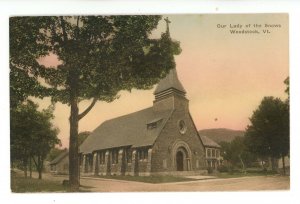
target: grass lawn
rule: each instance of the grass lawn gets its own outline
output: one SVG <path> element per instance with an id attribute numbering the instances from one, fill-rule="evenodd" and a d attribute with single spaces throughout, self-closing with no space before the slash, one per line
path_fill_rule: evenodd
<path id="1" fill-rule="evenodd" d="M 67 192 L 68 188 L 69 187 L 64 186 L 59 182 L 52 181 L 46 180 L 42 180 L 34 178 L 27 178 L 16 176 L 11 176 L 11 188 L 12 192 L 20 193 L 29 192 Z"/>
<path id="2" fill-rule="evenodd" d="M 189 181 L 193 181 L 198 180 L 194 178 L 190 178 L 175 176 L 168 175 L 162 176 L 122 176 L 112 175 L 110 176 L 96 176 L 99 178 L 111 179 L 122 180 L 133 181 L 149 183 L 165 183 L 178 182 Z M 208 176 L 214 176 L 217 178 L 237 178 L 241 177 L 258 176 L 265 176 L 278 174 L 276 172 L 250 171 L 246 173 L 238 171 L 234 171 L 236 172 L 232 172 L 216 173 L 206 175 Z"/>
<path id="3" fill-rule="evenodd" d="M 97 176 L 98 178 L 113 179 L 122 180 L 133 181 L 149 183 L 167 183 L 176 182 L 189 181 L 193 181 L 196 179 L 187 178 L 183 177 L 179 177 L 167 175 L 163 176 Z"/>
<path id="4" fill-rule="evenodd" d="M 212 176 L 216 176 L 218 178 L 237 178 L 241 177 L 258 176 L 266 176 L 275 175 L 279 173 L 273 172 L 268 172 L 258 171 L 254 171 L 252 172 L 232 172 L 220 173 L 212 174 Z"/>

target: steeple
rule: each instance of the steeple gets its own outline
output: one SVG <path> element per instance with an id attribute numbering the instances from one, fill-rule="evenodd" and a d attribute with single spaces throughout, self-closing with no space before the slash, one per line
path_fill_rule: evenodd
<path id="1" fill-rule="evenodd" d="M 176 68 L 172 68 L 169 72 L 166 77 L 159 82 L 154 92 L 155 98 L 154 102 L 153 103 L 153 107 L 154 111 L 159 111 L 169 109 L 181 109 L 188 110 L 188 101 L 185 96 L 186 92 L 178 78 L 176 70 Z M 166 24 L 166 31 L 167 37 L 171 39 L 169 29 L 170 20 L 167 18 L 165 18 Z"/>
<path id="2" fill-rule="evenodd" d="M 176 68 L 172 69 L 171 69 L 166 77 L 160 81 L 154 92 L 155 98 L 155 99 L 159 99 L 161 97 L 171 93 L 172 92 L 177 92 L 177 93 L 182 95 L 185 96 L 186 92 L 183 87 L 179 80 L 177 75 Z M 166 33 L 168 37 L 171 40 L 169 28 L 169 24 L 172 22 L 167 18 L 169 17 L 164 18 L 164 19 L 166 23 Z"/>
<path id="3" fill-rule="evenodd" d="M 178 78 L 177 73 L 175 68 L 171 70 L 170 70 L 169 74 L 163 79 L 159 82 L 154 92 L 155 98 L 153 102 L 153 110 L 156 111 L 160 111 L 172 109 L 183 110 L 188 111 L 188 100 L 185 96 L 186 92 Z"/>
<path id="4" fill-rule="evenodd" d="M 173 69 L 171 69 L 167 76 L 159 82 L 154 92 L 155 98 L 156 100 L 166 96 L 170 94 L 174 94 L 175 93 L 184 97 L 186 93 L 186 92 L 178 78 L 177 73 L 175 68 Z"/>

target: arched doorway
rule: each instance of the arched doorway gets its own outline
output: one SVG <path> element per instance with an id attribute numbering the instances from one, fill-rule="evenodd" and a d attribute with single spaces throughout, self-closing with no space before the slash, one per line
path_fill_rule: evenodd
<path id="1" fill-rule="evenodd" d="M 191 159 L 192 161 L 192 154 L 188 144 L 183 141 L 177 140 L 172 146 L 172 157 L 173 167 L 174 171 L 188 171 L 192 170 Z"/>
<path id="2" fill-rule="evenodd" d="M 177 167 L 177 171 L 183 171 L 184 169 L 184 157 L 183 152 L 179 151 L 178 151 L 176 155 L 176 161 Z"/>

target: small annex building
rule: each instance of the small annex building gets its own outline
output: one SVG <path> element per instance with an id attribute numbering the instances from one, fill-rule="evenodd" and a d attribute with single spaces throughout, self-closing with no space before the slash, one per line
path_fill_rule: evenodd
<path id="1" fill-rule="evenodd" d="M 189 111 L 189 102 L 186 96 L 186 92 L 178 78 L 176 69 L 172 69 L 166 77 L 159 82 L 154 93 L 154 97 L 153 106 L 133 113 L 105 121 L 96 128 L 84 142 L 80 147 L 80 166 L 81 174 L 108 175 L 139 175 L 144 176 L 148 175 L 183 174 L 201 174 L 207 172 L 205 153 L 205 149 Z"/>
<path id="2" fill-rule="evenodd" d="M 200 137 L 203 143 L 205 148 L 206 160 L 207 167 L 209 167 L 213 169 L 217 169 L 220 165 L 222 165 L 223 158 L 220 153 L 221 149 L 221 146 L 217 143 L 208 137 L 200 134 Z"/>
<path id="3" fill-rule="evenodd" d="M 61 153 L 55 158 L 50 162 L 50 172 L 54 174 L 68 174 L 69 172 L 69 154 L 68 150 L 66 150 Z"/>

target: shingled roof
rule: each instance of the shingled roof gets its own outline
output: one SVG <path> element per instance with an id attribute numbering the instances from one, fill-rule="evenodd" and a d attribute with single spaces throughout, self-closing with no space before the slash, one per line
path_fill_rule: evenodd
<path id="1" fill-rule="evenodd" d="M 215 147 L 220 148 L 220 145 L 218 144 L 208 137 L 203 135 L 200 135 L 200 137 L 202 141 L 204 146 L 207 147 Z"/>
<path id="2" fill-rule="evenodd" d="M 154 92 L 154 94 L 156 94 L 160 93 L 169 89 L 175 89 L 181 92 L 186 93 L 186 92 L 178 78 L 177 73 L 175 68 L 173 69 L 171 69 L 168 75 L 163 79 L 159 82 Z"/>
<path id="3" fill-rule="evenodd" d="M 60 154 L 54 159 L 50 162 L 50 165 L 54 165 L 58 163 L 64 158 L 67 156 L 68 156 L 69 151 L 68 153 L 68 151 L 65 151 Z"/>
<path id="4" fill-rule="evenodd" d="M 128 146 L 135 147 L 148 146 L 153 144 L 160 133 L 166 122 L 171 115 L 173 110 L 167 110 L 159 112 L 155 111 L 154 111 L 152 107 L 146 109 L 106 121 L 99 125 L 84 142 L 80 147 L 80 152 L 86 154 L 98 150 L 108 149 L 118 147 L 123 147 Z M 156 123 L 154 128 L 153 126 L 149 127 L 152 123 Z"/>

